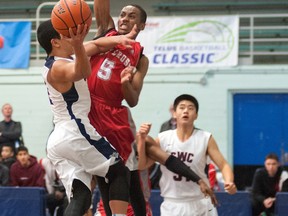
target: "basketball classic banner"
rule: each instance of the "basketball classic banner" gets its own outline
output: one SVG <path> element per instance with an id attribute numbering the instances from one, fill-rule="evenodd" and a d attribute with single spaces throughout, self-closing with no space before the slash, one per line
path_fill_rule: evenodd
<path id="1" fill-rule="evenodd" d="M 12 69 L 19 68 L 28 68 L 29 66 L 30 55 L 31 33 L 31 22 L 0 22 L 0 68 Z"/>
<path id="2" fill-rule="evenodd" d="M 147 19 L 145 30 L 141 31 L 137 39 L 144 47 L 144 54 L 148 56 L 150 62 L 149 67 L 197 67 L 234 66 L 238 64 L 238 48 L 239 26 L 239 16 L 195 16 L 183 16 L 181 17 L 151 17 Z"/>

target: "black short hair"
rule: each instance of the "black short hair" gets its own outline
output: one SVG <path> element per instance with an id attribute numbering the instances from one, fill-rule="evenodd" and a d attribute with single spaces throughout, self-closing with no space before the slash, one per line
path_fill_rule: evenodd
<path id="1" fill-rule="evenodd" d="M 279 161 L 279 160 L 278 156 L 274 153 L 270 153 L 266 155 L 265 160 L 266 161 L 268 159 L 273 159 L 277 161 L 278 163 Z"/>
<path id="2" fill-rule="evenodd" d="M 50 19 L 49 20 L 42 22 L 37 29 L 37 39 L 42 48 L 46 51 L 47 55 L 49 55 L 52 51 L 52 47 L 51 40 L 56 38 L 59 39 L 60 39 L 60 35 L 54 28 Z"/>
<path id="3" fill-rule="evenodd" d="M 16 155 L 17 153 L 17 156 L 20 151 L 24 151 L 28 153 L 29 153 L 28 148 L 25 146 L 20 146 L 18 147 L 16 153 L 17 151 Z"/>
<path id="4" fill-rule="evenodd" d="M 173 107 L 175 112 L 176 108 L 181 101 L 185 100 L 190 101 L 194 104 L 196 109 L 196 113 L 198 113 L 199 108 L 199 104 L 197 100 L 194 96 L 187 94 L 183 94 L 179 96 L 174 100 Z"/>
<path id="5" fill-rule="evenodd" d="M 141 23 L 146 23 L 147 18 L 147 14 L 145 10 L 139 5 L 135 4 L 128 4 L 130 5 L 137 8 L 140 12 L 140 19 Z"/>

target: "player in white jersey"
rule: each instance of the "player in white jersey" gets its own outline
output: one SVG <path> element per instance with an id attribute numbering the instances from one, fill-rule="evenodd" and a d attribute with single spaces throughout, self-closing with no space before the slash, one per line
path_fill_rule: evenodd
<path id="1" fill-rule="evenodd" d="M 146 137 L 150 129 L 151 124 L 145 124 L 141 125 L 138 136 L 139 164 L 149 166 L 153 163 L 153 159 L 155 152 L 159 152 L 163 151 L 180 159 L 204 181 L 209 184 L 205 170 L 208 155 L 214 163 L 219 167 L 225 180 L 225 190 L 230 194 L 234 194 L 237 190 L 234 181 L 234 176 L 231 168 L 219 150 L 217 145 L 211 133 L 195 128 L 194 123 L 198 116 L 198 109 L 199 107 L 197 99 L 190 95 L 184 94 L 177 97 L 174 102 L 174 116 L 177 122 L 177 129 L 165 131 L 159 134 L 155 141 L 148 136 Z M 162 175 L 160 181 L 161 196 L 165 199 L 161 205 L 161 216 L 213 216 L 218 214 L 216 208 L 213 204 L 213 200 L 207 198 L 199 186 L 185 177 L 174 173 L 170 171 L 165 167 L 161 165 Z"/>
<path id="2" fill-rule="evenodd" d="M 109 49 L 118 44 L 126 45 L 130 40 L 124 36 L 110 37 L 88 43 L 84 47 L 83 43 L 88 31 L 87 25 L 79 25 L 76 34 L 69 28 L 70 38 L 66 38 L 55 31 L 50 20 L 40 24 L 37 30 L 37 37 L 40 44 L 45 50 L 48 56 L 45 63 L 44 72 L 42 73 L 47 89 L 52 111 L 53 112 L 55 128 L 49 137 L 47 147 L 47 156 L 54 165 L 65 188 L 69 200 L 69 204 L 65 211 L 65 216 L 83 216 L 90 206 L 91 202 L 91 183 L 92 175 L 98 175 L 106 178 L 110 188 L 110 205 L 113 215 L 126 215 L 129 196 L 129 185 L 127 176 L 128 171 L 118 153 L 104 137 L 101 137 L 90 123 L 88 118 L 88 114 L 90 110 L 90 97 L 86 79 L 90 75 L 91 71 L 90 63 L 88 57 L 89 53 L 104 51 Z M 127 68 L 123 70 L 133 70 L 133 68 Z M 70 56 L 74 55 L 75 59 Z"/>

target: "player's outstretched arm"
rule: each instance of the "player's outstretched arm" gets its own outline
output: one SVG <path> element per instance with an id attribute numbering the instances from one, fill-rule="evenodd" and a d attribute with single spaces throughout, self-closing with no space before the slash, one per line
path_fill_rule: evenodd
<path id="1" fill-rule="evenodd" d="M 200 189 L 205 196 L 210 196 L 211 200 L 214 205 L 217 205 L 218 203 L 213 191 L 211 190 L 209 185 L 207 185 L 203 179 L 202 179 L 192 170 L 183 162 L 178 158 L 172 155 L 170 155 L 161 149 L 159 139 L 157 138 L 154 142 L 152 141 L 148 141 L 148 143 L 146 139 L 146 154 L 152 159 L 159 162 L 161 164 L 165 166 L 170 171 L 185 177 L 190 180 L 191 180 L 199 185 Z"/>
<path id="2" fill-rule="evenodd" d="M 237 188 L 234 182 L 234 174 L 231 167 L 230 166 L 220 151 L 216 142 L 214 138 L 211 136 L 208 143 L 208 150 L 207 148 L 208 154 L 209 156 L 212 160 L 217 166 L 220 170 L 223 176 L 225 182 L 224 185 L 224 189 L 227 193 L 231 194 L 235 194 L 237 192 Z"/>
<path id="3" fill-rule="evenodd" d="M 137 33 L 137 26 L 135 25 L 131 32 L 125 35 L 112 36 L 108 37 L 102 37 L 95 40 L 89 41 L 84 43 L 84 45 L 86 52 L 87 55 L 90 56 L 109 51 L 109 50 L 118 45 L 121 45 L 121 47 L 129 49 L 130 48 L 132 48 L 132 44 L 136 42 L 135 41 L 133 38 Z"/>

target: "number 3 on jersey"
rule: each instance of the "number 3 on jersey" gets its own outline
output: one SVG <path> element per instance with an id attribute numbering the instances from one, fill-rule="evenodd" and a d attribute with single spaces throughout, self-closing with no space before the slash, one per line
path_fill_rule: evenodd
<path id="1" fill-rule="evenodd" d="M 105 59 L 101 66 L 101 67 L 98 72 L 97 75 L 100 79 L 107 80 L 109 80 L 111 76 L 112 72 L 113 67 L 114 69 L 114 64 L 115 64 L 114 62 L 108 59 Z"/>

